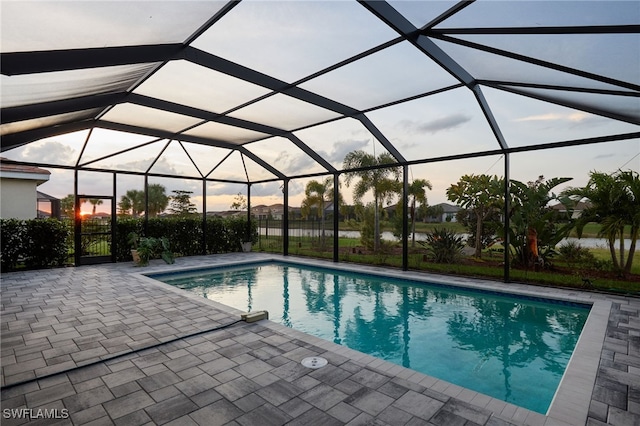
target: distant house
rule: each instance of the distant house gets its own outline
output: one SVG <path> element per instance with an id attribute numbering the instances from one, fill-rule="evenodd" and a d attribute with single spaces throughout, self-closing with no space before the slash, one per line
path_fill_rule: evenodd
<path id="1" fill-rule="evenodd" d="M 50 171 L 36 167 L 5 163 L 0 160 L 0 218 L 34 219 L 38 217 L 38 194 L 37 187 L 43 183 L 47 182 L 50 177 Z"/>
<path id="2" fill-rule="evenodd" d="M 251 208 L 252 215 L 259 219 L 273 219 L 280 220 L 283 218 L 284 208 L 284 204 L 275 204 L 270 206 L 264 205 L 259 205 Z"/>
<path id="3" fill-rule="evenodd" d="M 581 200 L 574 204 L 571 218 L 574 219 L 579 218 L 584 210 L 592 206 L 592 205 L 588 199 L 583 201 Z M 558 203 L 550 207 L 553 209 L 561 213 L 567 213 L 566 207 L 562 203 Z"/>
<path id="4" fill-rule="evenodd" d="M 431 206 L 437 209 L 441 207 L 441 213 L 436 216 L 430 216 L 426 218 L 427 222 L 437 223 L 448 222 L 456 222 L 456 214 L 460 211 L 460 207 L 446 203 L 441 203 Z"/>

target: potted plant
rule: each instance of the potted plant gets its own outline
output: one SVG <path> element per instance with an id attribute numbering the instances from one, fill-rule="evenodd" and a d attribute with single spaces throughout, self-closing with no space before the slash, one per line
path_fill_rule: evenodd
<path id="1" fill-rule="evenodd" d="M 143 237 L 139 239 L 137 251 L 138 252 L 139 260 L 138 265 L 145 266 L 149 264 L 149 260 L 153 257 L 156 252 L 158 244 L 158 239 L 151 237 Z"/>
<path id="2" fill-rule="evenodd" d="M 128 241 L 131 247 L 131 253 L 133 260 L 136 264 L 140 264 L 141 259 L 138 253 L 138 246 L 140 237 L 139 236 L 136 232 L 130 232 L 128 235 Z"/>
<path id="3" fill-rule="evenodd" d="M 168 264 L 172 264 L 175 263 L 175 257 L 173 252 L 170 246 L 170 240 L 166 237 L 162 237 L 159 241 L 159 246 L 158 248 L 162 250 L 161 255 L 162 259 Z"/>

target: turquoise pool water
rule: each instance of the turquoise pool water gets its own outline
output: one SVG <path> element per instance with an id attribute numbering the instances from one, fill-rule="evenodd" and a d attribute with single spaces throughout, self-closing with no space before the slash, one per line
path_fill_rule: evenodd
<path id="1" fill-rule="evenodd" d="M 220 268 L 151 276 L 156 279 L 209 299 L 246 311 L 269 310 L 270 319 L 290 327 L 458 385 L 544 414 L 550 405 L 589 313 L 589 306 L 571 303 L 466 289 L 456 287 L 282 263 L 266 263 L 246 267 Z"/>

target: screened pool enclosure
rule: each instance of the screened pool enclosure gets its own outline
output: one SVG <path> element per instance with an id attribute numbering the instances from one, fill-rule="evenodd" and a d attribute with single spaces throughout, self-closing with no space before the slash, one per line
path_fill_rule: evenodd
<path id="1" fill-rule="evenodd" d="M 600 159 L 615 157 L 615 165 L 640 169 L 640 4 L 632 1 L 173 1 L 151 2 L 89 1 L 1 2 L 1 143 L 3 160 L 67 172 L 69 194 L 109 198 L 114 213 L 122 176 L 137 176 L 141 185 L 160 179 L 178 179 L 194 183 L 206 221 L 207 199 L 229 185 L 246 195 L 250 210 L 252 199 L 271 190 L 288 210 L 292 198 L 309 179 L 333 178 L 334 195 L 344 188 L 345 154 L 359 149 L 377 155 L 387 152 L 401 168 L 404 190 L 398 201 L 407 206 L 409 180 L 423 176 L 436 185 L 445 171 L 458 170 L 458 175 L 488 172 L 510 178 L 536 163 L 533 180 L 555 161 L 554 175 L 563 176 L 569 166 L 579 164 L 585 174 L 601 166 Z M 403 218 L 403 267 L 407 269 L 408 219 Z M 289 254 L 287 215 L 283 216 L 283 254 Z M 107 181 L 111 189 L 96 194 L 94 182 Z M 338 260 L 338 232 L 333 232 L 334 261 Z M 505 256 L 505 280 L 509 261 Z"/>

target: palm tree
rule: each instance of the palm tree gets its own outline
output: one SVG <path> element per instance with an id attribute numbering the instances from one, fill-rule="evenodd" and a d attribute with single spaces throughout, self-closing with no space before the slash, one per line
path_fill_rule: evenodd
<path id="1" fill-rule="evenodd" d="M 334 214 L 337 214 L 336 207 L 336 203 L 333 199 L 333 193 L 334 189 L 333 184 L 333 177 L 330 176 L 321 182 L 314 180 L 308 182 L 305 189 L 305 198 L 302 202 L 301 207 L 301 214 L 305 219 L 310 215 L 313 208 L 317 208 L 321 219 L 322 233 L 322 243 L 325 244 L 325 206 L 327 202 L 334 201 Z M 337 204 L 342 204 L 340 194 Z"/>
<path id="2" fill-rule="evenodd" d="M 416 211 L 416 201 L 422 204 L 426 204 L 427 200 L 426 192 L 425 188 L 432 189 L 432 185 L 429 180 L 423 179 L 415 179 L 409 186 L 408 190 L 408 194 L 411 198 L 410 208 L 409 213 L 410 213 L 412 228 L 412 247 L 415 247 L 415 233 Z"/>
<path id="3" fill-rule="evenodd" d="M 166 195 L 166 190 L 164 186 L 160 184 L 151 184 L 147 186 L 148 196 L 148 210 L 149 216 L 156 216 L 167 208 L 170 200 L 169 196 Z"/>
<path id="4" fill-rule="evenodd" d="M 103 200 L 94 198 L 88 200 L 91 205 L 92 203 L 93 208 L 92 209 L 92 215 L 93 217 L 96 213 L 96 211 L 97 205 L 101 205 L 103 204 Z"/>
<path id="5" fill-rule="evenodd" d="M 369 190 L 373 190 L 374 200 L 374 247 L 375 251 L 379 251 L 380 247 L 380 229 L 379 210 L 383 201 L 389 200 L 399 192 L 402 184 L 399 180 L 400 174 L 400 169 L 394 157 L 390 154 L 385 152 L 376 157 L 361 150 L 357 150 L 347 154 L 343 162 L 343 167 L 345 170 L 354 169 L 364 169 L 346 173 L 345 184 L 346 182 L 347 188 L 355 177 L 361 178 L 355 185 L 353 195 L 354 201 L 359 202 Z M 380 167 L 378 166 L 389 165 L 388 167 Z M 392 178 L 388 178 L 390 174 Z"/>
<path id="6" fill-rule="evenodd" d="M 591 205 L 583 211 L 576 224 L 576 231 L 580 237 L 584 226 L 589 222 L 596 222 L 602 225 L 600 235 L 607 238 L 612 261 L 615 269 L 619 271 L 622 275 L 630 273 L 640 228 L 640 176 L 636 171 L 620 171 L 610 174 L 594 171 L 590 173 L 590 179 L 584 188 L 569 188 L 564 194 L 578 196 L 589 200 Z M 624 233 L 626 225 L 630 226 L 631 245 L 625 263 L 625 252 Z M 614 241 L 619 238 L 619 252 L 617 255 Z"/>
<path id="7" fill-rule="evenodd" d="M 144 191 L 136 190 L 128 190 L 125 196 L 122 196 L 121 203 L 124 207 L 120 207 L 123 209 L 128 206 L 128 209 L 131 209 L 133 217 L 138 217 L 140 213 L 144 211 L 145 207 L 145 198 Z"/>

